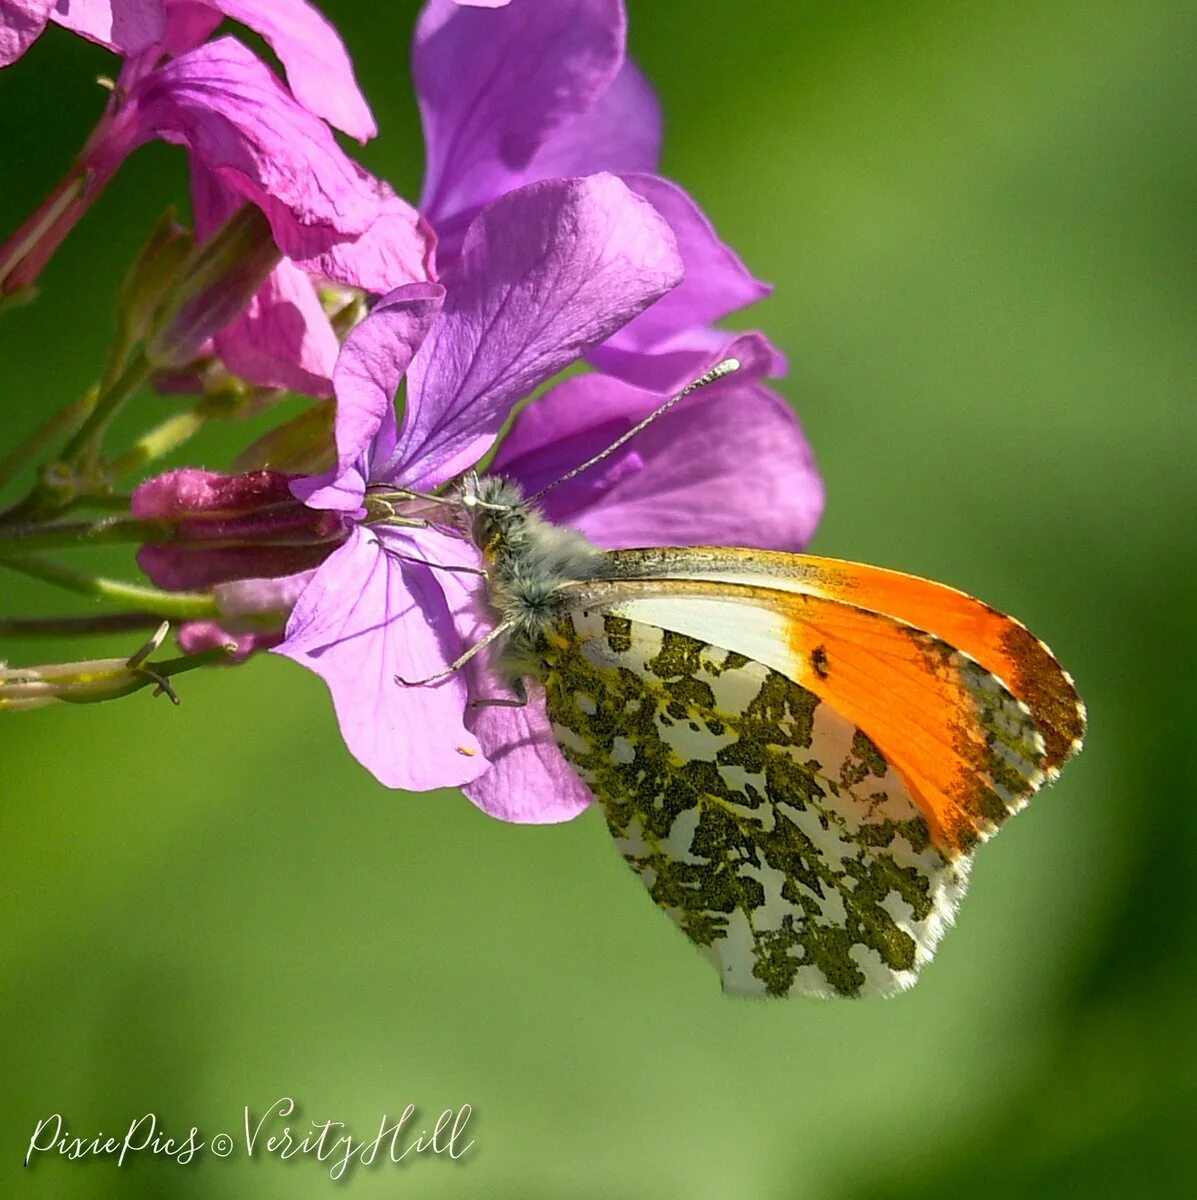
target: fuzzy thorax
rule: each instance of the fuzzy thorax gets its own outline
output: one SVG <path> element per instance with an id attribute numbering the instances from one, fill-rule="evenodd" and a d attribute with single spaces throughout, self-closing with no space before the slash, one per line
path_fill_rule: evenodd
<path id="1" fill-rule="evenodd" d="M 468 516 L 470 536 L 487 561 L 488 599 L 502 621 L 511 627 L 512 649 L 526 648 L 561 613 L 561 599 L 555 594 L 562 585 L 592 577 L 603 552 L 576 531 L 553 524 L 529 508 L 518 485 L 505 477 L 469 477 L 464 481 L 461 500 Z"/>

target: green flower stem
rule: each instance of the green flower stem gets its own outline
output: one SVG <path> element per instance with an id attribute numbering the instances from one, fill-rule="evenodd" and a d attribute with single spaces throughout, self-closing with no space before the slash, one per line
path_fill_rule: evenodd
<path id="1" fill-rule="evenodd" d="M 236 412 L 240 398 L 231 393 L 203 397 L 191 410 L 171 416 L 142 435 L 128 450 L 109 461 L 106 466 L 106 474 L 113 479 L 142 470 L 148 464 L 172 452 L 200 431 L 211 420 L 232 415 Z"/>
<path id="2" fill-rule="evenodd" d="M 98 392 L 94 388 L 82 397 L 61 409 L 0 461 L 0 491 L 26 466 L 40 459 L 46 448 L 78 430 L 93 409 L 98 398 Z"/>
<path id="3" fill-rule="evenodd" d="M 71 616 L 44 618 L 0 618 L 0 637 L 65 636 L 118 633 L 155 628 L 161 619 L 157 614 L 146 612 L 124 612 L 92 616 Z"/>
<path id="4" fill-rule="evenodd" d="M 110 490 L 107 480 L 99 470 L 99 445 L 109 424 L 127 400 L 146 380 L 150 371 L 144 354 L 138 353 L 113 385 L 100 390 L 83 419 L 57 458 L 43 465 L 37 482 L 23 500 L 0 515 L 0 523 L 30 522 L 59 514 L 83 498 L 103 494 Z"/>
<path id="5" fill-rule="evenodd" d="M 209 418 L 196 407 L 188 411 L 171 417 L 139 438 L 131 448 L 108 462 L 107 469 L 110 477 L 114 479 L 140 470 L 145 466 L 175 449 L 186 442 L 203 428 Z"/>
<path id="6" fill-rule="evenodd" d="M 71 465 L 95 457 L 99 443 L 110 423 L 127 401 L 145 381 L 151 371 L 144 353 L 137 353 L 113 383 L 102 391 L 89 415 L 64 448 L 60 456 L 62 461 Z"/>
<path id="7" fill-rule="evenodd" d="M 0 553 L 0 567 L 26 575 L 80 594 L 103 600 L 109 600 L 137 610 L 174 620 L 214 619 L 220 615 L 214 596 L 206 593 L 184 592 L 168 592 L 98 576 L 66 567 L 54 562 L 30 556 L 5 557 Z"/>
<path id="8" fill-rule="evenodd" d="M 166 661 L 149 663 L 134 669 L 134 677 L 118 689 L 109 687 L 93 697 L 73 689 L 57 698 L 68 703 L 100 702 L 125 696 L 149 686 L 153 686 L 156 694 L 165 694 L 175 706 L 181 702 L 167 681 L 172 677 L 187 671 L 208 666 L 227 664 L 231 650 L 226 647 L 217 647 Z"/>
<path id="9" fill-rule="evenodd" d="M 79 496 L 64 505 L 60 511 L 60 516 L 75 510 L 98 510 L 124 514 L 129 512 L 131 505 L 132 497 L 128 494 L 111 493 L 103 495 L 91 495 Z"/>
<path id="10" fill-rule="evenodd" d="M 89 546 L 126 543 L 142 544 L 169 540 L 172 534 L 172 526 L 165 521 L 115 516 L 94 521 L 50 524 L 8 525 L 0 524 L 0 556 L 24 555 L 29 552 L 57 548 L 81 548 Z"/>
<path id="11" fill-rule="evenodd" d="M 161 662 L 149 662 L 144 656 L 155 650 L 160 639 L 156 637 L 131 659 L 118 658 L 49 665 L 26 669 L 0 669 L 0 712 L 27 710 L 55 702 L 76 703 L 95 703 L 123 697 L 148 686 L 155 687 L 155 694 L 165 694 L 177 706 L 179 699 L 169 681 L 171 677 L 196 668 L 227 663 L 233 646 L 218 647 Z"/>

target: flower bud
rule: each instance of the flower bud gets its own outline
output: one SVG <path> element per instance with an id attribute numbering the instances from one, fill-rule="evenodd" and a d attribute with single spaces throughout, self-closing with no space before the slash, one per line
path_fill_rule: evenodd
<path id="1" fill-rule="evenodd" d="M 335 513 L 310 509 L 290 494 L 291 475 L 265 470 L 229 476 L 184 467 L 149 480 L 134 491 L 131 504 L 133 516 L 170 521 L 175 529 L 171 540 L 141 547 L 137 563 L 157 586 L 171 590 L 201 589 L 229 581 L 287 576 L 316 567 L 345 538 L 345 518 Z"/>
<path id="2" fill-rule="evenodd" d="M 227 663 L 234 666 L 257 652 L 275 647 L 283 641 L 288 618 L 294 605 L 315 574 L 313 569 L 290 576 L 239 580 L 215 586 L 212 590 L 220 616 L 218 621 L 208 620 L 185 622 L 178 631 L 178 644 L 187 654 L 197 653 L 220 646 L 231 646 Z"/>
<path id="3" fill-rule="evenodd" d="M 146 359 L 154 370 L 171 370 L 195 359 L 207 341 L 226 327 L 247 306 L 281 258 L 265 214 L 258 208 L 246 203 L 207 241 L 196 249 L 168 292 L 154 322 L 154 330 L 145 347 Z"/>
<path id="4" fill-rule="evenodd" d="M 116 312 L 120 344 L 129 345 L 148 338 L 155 326 L 155 320 L 166 298 L 178 284 L 195 251 L 194 235 L 176 222 L 172 206 L 159 219 L 124 277 L 117 297 Z"/>

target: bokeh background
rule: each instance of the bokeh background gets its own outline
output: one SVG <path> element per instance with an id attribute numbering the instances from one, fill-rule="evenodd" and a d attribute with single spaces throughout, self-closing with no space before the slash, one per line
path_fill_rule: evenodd
<path id="1" fill-rule="evenodd" d="M 958 924 L 916 990 L 892 1001 L 751 1003 L 724 999 L 710 970 L 656 912 L 613 852 L 597 811 L 566 827 L 517 828 L 490 821 L 455 792 L 410 796 L 384 791 L 344 753 L 322 683 L 284 660 L 184 677 L 180 710 L 147 695 L 92 708 L 57 707 L 0 721 L 0 1191 L 28 1196 L 293 1197 L 336 1187 L 314 1161 L 86 1162 L 19 1167 L 36 1119 L 61 1111 L 74 1133 L 114 1132 L 150 1110 L 172 1131 L 232 1129 L 285 1094 L 300 1102 L 300 1121 L 338 1119 L 368 1137 L 384 1112 L 473 1104 L 468 1156 L 355 1170 L 346 1187 L 364 1196 L 801 1198 L 1193 1196 L 1197 1112 L 1194 1024 L 1194 598 L 1197 588 L 1193 196 L 1196 8 L 1178 0 L 886 4 L 767 0 L 631 0 L 632 48 L 659 88 L 668 119 L 665 171 L 685 184 L 776 295 L 752 316 L 792 357 L 782 389 L 802 416 L 828 481 L 829 507 L 813 548 L 946 579 L 1022 617 L 1051 641 L 1090 702 L 1090 745 L 1064 778 L 981 852 Z M 5 445 L 91 381 L 102 359 L 118 275 L 163 206 L 186 195 L 181 152 L 155 146 L 132 159 L 45 275 L 41 300 L 0 320 L 0 407 Z M 21 64 L 0 74 L 0 232 L 12 229 L 59 177 L 102 105 L 94 76 L 115 70 L 104 52 L 53 29 Z M 414 197 L 422 159 L 406 56 L 415 3 L 324 1 L 346 38 L 385 132 L 360 158 Z M 4 575 L 0 616 L 74 609 L 75 601 Z M 257 428 L 216 430 L 187 456 L 219 467 Z M 61 657 L 68 647 L 5 641 L 0 657 L 23 665 Z M 97 654 L 128 651 L 125 638 L 96 643 Z"/>

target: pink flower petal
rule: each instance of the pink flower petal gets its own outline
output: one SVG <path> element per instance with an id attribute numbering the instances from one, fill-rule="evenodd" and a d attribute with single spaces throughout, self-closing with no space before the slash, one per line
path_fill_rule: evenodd
<path id="1" fill-rule="evenodd" d="M 434 238 L 412 208 L 344 155 L 324 123 L 299 106 L 272 74 L 239 43 L 227 38 L 195 49 L 154 72 L 131 96 L 137 141 L 158 135 L 191 148 L 193 202 L 198 235 L 206 239 L 246 198 L 264 210 L 279 246 L 297 265 L 281 264 L 242 317 L 220 336 L 216 347 L 231 370 L 258 385 L 286 387 L 315 396 L 328 395 L 338 342 L 307 272 L 347 285 L 386 290 L 412 279 L 427 277 Z"/>
<path id="2" fill-rule="evenodd" d="M 213 621 L 193 621 L 184 623 L 179 629 L 177 641 L 184 653 L 192 654 L 233 644 L 236 648 L 223 662 L 228 665 L 244 662 L 251 654 L 277 646 L 283 638 L 282 630 L 261 632 L 257 631 L 236 633 Z"/>
<path id="3" fill-rule="evenodd" d="M 335 434 L 338 456 L 337 466 L 323 476 L 296 482 L 293 492 L 307 503 L 318 508 L 355 509 L 361 504 L 365 478 L 363 465 L 372 446 L 374 459 L 389 457 L 395 442 L 395 397 L 401 380 L 441 309 L 445 289 L 436 284 L 409 284 L 390 293 L 348 335 L 335 366 L 334 383 L 337 400 Z"/>
<path id="4" fill-rule="evenodd" d="M 360 468 L 355 466 L 342 471 L 335 467 L 320 475 L 297 479 L 291 486 L 292 495 L 313 508 L 338 512 L 360 518 L 364 517 L 363 501 L 367 481 Z"/>
<path id="5" fill-rule="evenodd" d="M 623 380 L 645 390 L 665 394 L 676 392 L 703 373 L 712 362 L 718 360 L 734 335 L 725 330 L 696 325 L 645 351 L 616 348 L 610 340 L 590 353 L 589 360 L 609 375 Z M 787 359 L 774 347 L 768 346 L 768 369 L 761 374 L 771 377 L 783 377 L 788 371 Z"/>
<path id="6" fill-rule="evenodd" d="M 805 545 L 821 516 L 824 492 L 811 451 L 794 414 L 784 402 L 759 381 L 771 358 L 771 347 L 758 335 L 745 335 L 705 360 L 704 369 L 721 357 L 738 356 L 744 363 L 742 370 L 693 395 L 647 427 L 614 456 L 546 495 L 542 505 L 549 518 L 578 528 L 600 545 L 611 547 L 700 544 L 719 544 L 797 551 Z M 558 479 L 562 445 L 570 446 L 577 466 L 651 411 L 664 398 L 599 374 L 568 379 L 521 412 L 490 470 L 513 476 L 531 491 L 550 483 L 542 464 L 543 448 L 552 447 Z M 621 457 L 633 453 L 637 456 L 631 470 Z M 604 477 L 597 488 L 588 477 L 596 473 Z"/>
<path id="7" fill-rule="evenodd" d="M 793 413 L 782 399 L 761 383 L 727 383 L 724 395 L 698 396 L 692 410 L 667 414 L 658 425 L 645 430 L 639 452 L 645 458 L 645 469 L 620 481 L 596 504 L 572 517 L 572 523 L 602 546 L 719 544 L 796 552 L 805 548 L 823 510 L 824 490 L 810 447 Z"/>
<path id="8" fill-rule="evenodd" d="M 164 0 L 60 0 L 52 17 L 55 23 L 122 55 L 131 56 L 162 42 L 167 26 Z"/>
<path id="9" fill-rule="evenodd" d="M 434 238 L 418 216 L 383 183 L 377 180 L 380 208 L 376 220 L 362 237 L 337 244 L 326 253 L 297 263 L 283 262 L 269 279 L 242 320 L 230 327 L 218 341 L 218 347 L 231 371 L 261 386 L 282 386 L 316 397 L 331 394 L 331 375 L 340 344 L 320 303 L 313 275 L 346 285 L 388 291 L 410 279 L 426 277 Z M 242 198 L 201 163 L 191 162 L 193 204 L 198 235 L 205 239 L 238 208 Z"/>
<path id="10" fill-rule="evenodd" d="M 351 753 L 386 786 L 416 790 L 464 784 L 478 777 L 489 765 L 475 736 L 465 727 L 466 683 L 459 672 L 431 686 L 405 687 L 395 682 L 396 673 L 414 681 L 436 673 L 462 650 L 446 597 L 445 586 L 461 588 L 454 576 L 385 555 L 374 532 L 360 528 L 321 567 L 293 610 L 284 644 L 275 651 L 315 671 L 329 686 L 343 737 Z M 387 538 L 388 546 L 428 561 L 461 563 L 465 545 L 424 530 L 418 542 L 399 535 Z"/>
<path id="11" fill-rule="evenodd" d="M 374 220 L 361 235 L 332 243 L 322 252 L 294 259 L 308 274 L 382 295 L 406 282 L 429 279 L 436 236 L 416 211 L 393 192 L 388 184 L 368 175 L 353 162 L 349 164 L 375 202 Z M 194 157 L 191 163 L 192 189 L 197 232 L 205 238 L 236 211 L 244 197 Z"/>
<path id="12" fill-rule="evenodd" d="M 265 613 L 289 613 L 317 572 L 313 570 L 282 577 L 245 579 L 217 585 L 213 590 L 222 619 L 227 626 L 235 630 L 252 627 L 253 618 Z"/>
<path id="13" fill-rule="evenodd" d="M 363 143 L 377 134 L 377 128 L 368 105 L 358 85 L 344 44 L 333 25 L 305 0 L 207 0 L 213 7 L 258 33 L 269 44 L 284 66 L 292 93 L 305 108 Z"/>
<path id="14" fill-rule="evenodd" d="M 372 180 L 377 206 L 375 219 L 367 230 L 356 238 L 335 243 L 321 253 L 296 259 L 310 274 L 380 295 L 408 282 L 426 280 L 432 278 L 432 261 L 436 239 L 431 229 L 414 208 L 396 194 L 383 180 Z"/>
<path id="15" fill-rule="evenodd" d="M 593 796 L 559 750 L 545 708 L 544 689 L 530 683 L 527 706 L 520 708 L 490 706 L 472 709 L 469 722 L 491 765 L 487 772 L 462 787 L 468 798 L 491 816 L 508 822 L 538 824 L 557 823 L 573 819 L 589 806 Z"/>
<path id="16" fill-rule="evenodd" d="M 612 176 L 600 174 L 585 179 L 544 181 L 512 192 L 490 205 L 471 226 L 460 262 L 445 278 L 446 304 L 408 371 L 408 398 L 404 422 L 386 478 L 403 476 L 409 487 L 430 488 L 475 462 L 490 445 L 515 403 L 632 318 L 677 283 L 681 271 L 672 235 L 658 212 Z"/>
<path id="17" fill-rule="evenodd" d="M 655 172 L 659 161 L 662 137 L 662 114 L 654 90 L 642 71 L 629 58 L 623 64 L 609 87 L 582 113 L 556 130 L 543 142 L 524 173 L 527 180 L 588 174 L 603 170 L 621 174 Z"/>
<path id="18" fill-rule="evenodd" d="M 311 278 L 288 260 L 282 260 L 241 315 L 215 337 L 215 349 L 231 373 L 258 386 L 283 388 L 319 398 L 332 395 L 331 376 L 340 346 Z"/>
<path id="19" fill-rule="evenodd" d="M 558 385 L 521 410 L 499 447 L 489 473 L 514 476 L 528 495 L 539 491 L 604 450 L 671 395 L 667 392 L 639 389 L 606 377 L 590 375 Z M 644 466 L 644 459 L 636 450 L 641 443 L 639 435 L 561 488 L 555 488 L 545 500 L 547 514 L 556 521 L 587 506 L 623 476 Z M 688 383 L 725 358 L 736 356 L 740 366 L 734 377 L 737 382 L 761 379 L 772 374 L 773 347 L 762 334 L 735 335 L 711 331 L 716 343 L 703 350 Z M 683 409 L 696 403 L 696 395 L 679 402 Z M 712 387 L 726 389 L 728 379 Z"/>
<path id="20" fill-rule="evenodd" d="M 176 57 L 193 49 L 208 39 L 224 18 L 218 9 L 211 7 L 203 0 L 170 0 L 167 16 L 167 28 L 162 47 L 167 54 Z"/>
<path id="21" fill-rule="evenodd" d="M 449 217 L 472 209 L 528 181 L 523 172 L 552 133 L 590 108 L 615 77 L 624 59 L 626 20 L 621 0 L 530 0 L 496 12 L 461 7 L 450 0 L 431 0 L 422 13 L 413 44 L 413 71 L 424 125 L 428 164 L 422 210 L 437 229 Z"/>
<path id="22" fill-rule="evenodd" d="M 0 0 L 0 68 L 7 66 L 19 59 L 42 33 L 50 16 L 55 0 Z"/>
<path id="23" fill-rule="evenodd" d="M 686 384 L 694 362 L 680 352 L 679 340 L 696 330 L 701 340 L 705 326 L 768 295 L 771 287 L 755 279 L 732 249 L 719 239 L 712 225 L 685 191 L 670 181 L 651 175 L 622 176 L 630 188 L 653 204 L 673 229 L 685 267 L 685 278 L 678 287 L 614 335 L 590 356 L 595 365 L 641 386 L 667 391 Z M 665 361 L 641 363 L 638 356 Z"/>
<path id="24" fill-rule="evenodd" d="M 378 183 L 342 152 L 325 123 L 298 104 L 273 74 L 246 48 L 229 37 L 205 44 L 153 71 L 132 91 L 122 117 L 134 146 L 155 137 L 187 146 L 230 190 L 260 207 L 269 219 L 276 242 L 287 257 L 299 259 L 325 253 L 338 242 L 362 236 L 381 215 Z"/>
<path id="25" fill-rule="evenodd" d="M 614 173 L 638 173 L 654 171 L 659 160 L 662 126 L 660 107 L 651 86 L 638 67 L 626 60 L 610 86 L 582 113 L 558 127 L 548 136 L 527 166 L 517 173 L 495 164 L 493 173 L 478 170 L 476 180 L 499 190 L 458 199 L 466 206 L 453 213 L 435 215 L 438 263 L 443 271 L 460 255 L 461 242 L 470 222 L 484 206 L 503 192 L 536 180 L 587 175 L 602 171 Z"/>

